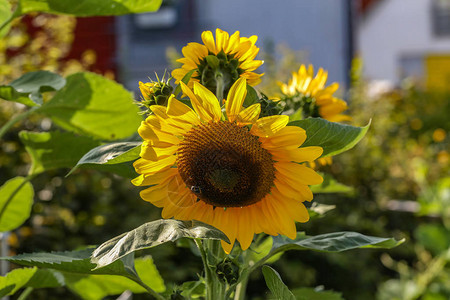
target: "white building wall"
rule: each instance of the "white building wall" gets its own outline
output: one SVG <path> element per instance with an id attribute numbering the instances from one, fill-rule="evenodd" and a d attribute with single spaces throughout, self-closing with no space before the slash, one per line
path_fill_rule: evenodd
<path id="1" fill-rule="evenodd" d="M 432 16 L 431 12 L 432 0 L 384 0 L 375 6 L 373 10 L 369 12 L 365 19 L 361 19 L 357 33 L 357 49 L 364 62 L 364 74 L 367 79 L 382 80 L 388 80 L 394 82 L 398 82 L 400 78 L 400 59 L 410 56 L 422 57 L 428 54 L 450 54 L 450 37 L 437 37 L 433 34 L 432 25 Z"/>

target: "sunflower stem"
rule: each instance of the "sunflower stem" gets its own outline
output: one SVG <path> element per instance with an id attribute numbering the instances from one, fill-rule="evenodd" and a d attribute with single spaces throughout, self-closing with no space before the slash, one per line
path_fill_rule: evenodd
<path id="1" fill-rule="evenodd" d="M 222 101 L 224 98 L 224 80 L 223 75 L 221 72 L 217 72 L 215 75 L 216 85 L 216 96 L 220 104 L 221 105 L 222 105 Z"/>
<path id="2" fill-rule="evenodd" d="M 225 286 L 219 279 L 209 264 L 208 265 L 207 255 L 204 244 L 203 244 L 201 239 L 196 238 L 194 240 L 200 252 L 204 266 L 205 273 L 206 295 L 206 300 L 222 300 L 226 299 L 225 296 Z"/>

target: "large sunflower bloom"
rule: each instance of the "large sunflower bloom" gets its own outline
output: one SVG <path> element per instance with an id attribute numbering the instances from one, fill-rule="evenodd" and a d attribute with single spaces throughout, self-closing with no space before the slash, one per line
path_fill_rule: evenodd
<path id="1" fill-rule="evenodd" d="M 308 186 L 321 183 L 323 179 L 316 172 L 300 163 L 313 161 L 322 154 L 322 147 L 300 147 L 307 137 L 304 129 L 294 126 L 286 126 L 289 120 L 288 116 L 280 115 L 258 118 L 260 113 L 260 104 L 255 104 L 244 109 L 242 106 L 247 92 L 245 79 L 241 78 L 230 89 L 223 113 L 218 100 L 212 92 L 195 81 L 193 89 L 182 83 L 182 92 L 190 98 L 193 109 L 172 97 L 169 99 L 167 107 L 156 105 L 150 106 L 153 113 L 142 123 L 138 130 L 143 140 L 140 157 L 133 165 L 140 175 L 131 182 L 138 186 L 152 186 L 140 192 L 142 198 L 158 207 L 162 207 L 162 217 L 183 220 L 197 220 L 210 224 L 224 232 L 232 243 L 221 242 L 226 253 L 231 252 L 235 239 L 239 241 L 243 251 L 249 247 L 255 233 L 264 232 L 271 235 L 285 235 L 292 239 L 296 236 L 295 221 L 306 222 L 309 218 L 308 212 L 302 202 L 312 200 L 313 196 Z"/>
<path id="2" fill-rule="evenodd" d="M 186 74 L 194 70 L 194 71 L 187 85 L 192 88 L 194 82 L 199 82 L 210 90 L 216 92 L 218 75 L 223 82 L 223 91 L 225 95 L 233 83 L 241 77 L 246 78 L 249 85 L 254 86 L 260 83 L 262 74 L 257 74 L 252 72 L 264 63 L 260 60 L 254 60 L 260 49 L 254 45 L 257 40 L 257 36 L 245 37 L 240 37 L 239 30 L 231 35 L 220 29 L 216 29 L 216 36 L 215 40 L 211 31 L 204 31 L 201 36 L 203 44 L 192 42 L 187 44 L 182 50 L 184 57 L 176 60 L 184 65 L 180 68 L 173 70 L 172 75 L 176 80 L 176 85 L 180 82 Z"/>
<path id="3" fill-rule="evenodd" d="M 349 108 L 344 100 L 334 97 L 333 95 L 339 88 L 339 83 L 333 83 L 325 88 L 328 75 L 328 72 L 320 68 L 314 78 L 314 69 L 312 65 L 308 65 L 308 69 L 302 64 L 298 71 L 292 73 L 292 77 L 287 84 L 279 83 L 283 94 L 289 97 L 309 97 L 314 99 L 317 111 L 309 111 L 311 117 L 321 117 L 327 120 L 334 122 L 349 120 L 352 119 L 348 116 L 340 113 Z"/>

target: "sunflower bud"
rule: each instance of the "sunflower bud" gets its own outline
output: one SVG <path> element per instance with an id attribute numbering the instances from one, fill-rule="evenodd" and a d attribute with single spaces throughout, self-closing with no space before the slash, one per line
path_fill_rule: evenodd
<path id="1" fill-rule="evenodd" d="M 148 108 L 152 105 L 161 105 L 166 106 L 167 102 L 173 91 L 173 87 L 169 85 L 169 80 L 165 81 L 163 77 L 163 80 L 153 81 L 145 83 L 139 81 L 139 88 L 142 94 L 143 99 L 139 104 Z"/>
<path id="2" fill-rule="evenodd" d="M 216 273 L 218 277 L 220 280 L 229 284 L 233 284 L 236 283 L 239 277 L 239 269 L 231 260 L 227 259 L 224 260 L 224 261 L 217 265 Z"/>
<path id="3" fill-rule="evenodd" d="M 259 101 L 259 102 L 261 106 L 260 118 L 262 117 L 276 115 L 280 115 L 283 111 L 284 107 L 282 103 L 278 100 L 271 100 L 265 95 L 261 93 L 261 97 Z"/>

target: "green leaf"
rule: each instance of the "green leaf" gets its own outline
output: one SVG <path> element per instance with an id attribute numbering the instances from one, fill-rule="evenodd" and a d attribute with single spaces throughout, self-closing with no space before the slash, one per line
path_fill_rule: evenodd
<path id="1" fill-rule="evenodd" d="M 85 136 L 77 136 L 69 132 L 46 132 L 40 133 L 21 131 L 19 134 L 20 139 L 24 144 L 27 151 L 30 154 L 32 161 L 31 167 L 29 171 L 30 174 L 38 174 L 48 170 L 60 168 L 68 168 L 73 167 L 82 156 L 86 152 L 99 144 L 99 142 Z"/>
<path id="2" fill-rule="evenodd" d="M 250 260 L 254 263 L 258 262 L 259 261 L 269 254 L 272 248 L 273 243 L 273 239 L 272 236 L 267 236 L 261 243 L 257 245 L 253 244 L 250 249 L 252 250 L 246 255 L 250 255 Z M 268 260 L 264 261 L 269 264 L 273 263 L 279 259 L 282 255 L 284 253 L 278 253 L 278 254 L 271 256 Z"/>
<path id="3" fill-rule="evenodd" d="M 30 72 L 13 81 L 8 85 L 0 86 L 0 98 L 6 100 L 18 102 L 30 106 L 42 105 L 42 93 L 45 92 L 60 90 L 67 83 L 65 79 L 57 74 L 47 71 L 36 71 L 34 72 Z"/>
<path id="4" fill-rule="evenodd" d="M 309 237 L 301 236 L 294 240 L 291 240 L 283 236 L 277 236 L 273 238 L 273 243 L 272 252 L 275 250 L 279 251 L 296 250 L 312 250 L 326 252 L 339 252 L 359 248 L 380 248 L 389 249 L 397 246 L 403 243 L 404 240 L 397 241 L 392 238 L 384 238 L 369 236 L 354 232 L 337 232 L 331 233 Z"/>
<path id="5" fill-rule="evenodd" d="M 207 62 L 208 65 L 214 70 L 219 68 L 220 62 L 218 58 L 214 55 L 207 55 L 205 58 Z"/>
<path id="6" fill-rule="evenodd" d="M 302 147 L 313 146 L 319 146 L 323 148 L 323 152 L 322 157 L 331 156 L 336 155 L 352 148 L 364 137 L 371 123 L 363 127 L 357 127 L 349 125 L 331 122 L 320 118 L 310 118 L 291 122 L 287 125 L 302 127 L 306 131 L 307 137 L 306 141 L 302 145 Z"/>
<path id="7" fill-rule="evenodd" d="M 65 87 L 56 93 L 52 99 L 40 107 L 38 111 L 47 115 L 56 123 L 65 129 L 78 133 L 92 136 L 92 137 L 105 140 L 110 140 L 126 138 L 136 132 L 142 118 L 138 115 L 139 109 L 133 102 L 132 94 L 125 90 L 120 84 L 93 73 L 84 72 L 71 75 L 67 78 L 67 83 Z"/>
<path id="8" fill-rule="evenodd" d="M 319 290 L 311 288 L 297 288 L 292 290 L 292 292 L 296 298 L 298 300 L 344 300 L 344 298 L 342 298 L 342 294 L 337 292 L 331 291 Z"/>
<path id="9" fill-rule="evenodd" d="M 201 280 L 197 281 L 192 281 L 184 282 L 181 287 L 182 292 L 181 293 L 182 296 L 188 299 L 196 299 L 201 297 L 205 297 L 206 292 L 206 288 L 204 280 Z"/>
<path id="10" fill-rule="evenodd" d="M 4 36 L 9 32 L 11 20 L 13 18 L 11 10 L 11 6 L 8 0 L 0 0 L 0 38 Z"/>
<path id="11" fill-rule="evenodd" d="M 95 264 L 91 263 L 90 260 L 94 248 L 89 248 L 81 250 L 61 252 L 39 253 L 28 253 L 15 256 L 5 257 L 0 257 L 0 259 L 9 261 L 19 265 L 28 266 L 35 266 L 41 268 L 47 268 L 66 272 L 84 274 L 92 274 L 115 275 L 130 276 L 130 273 L 125 268 L 124 263 L 120 260 L 116 261 L 106 267 L 93 270 Z"/>
<path id="12" fill-rule="evenodd" d="M 126 255 L 138 250 L 154 247 L 167 242 L 172 242 L 184 237 L 193 238 L 199 238 L 220 239 L 228 242 L 226 235 L 219 230 L 207 224 L 196 221 L 162 220 L 163 219 L 147 223 L 131 231 L 113 238 L 99 246 L 93 253 L 91 261 L 97 265 L 97 269 L 106 266 L 112 263 Z"/>
<path id="13" fill-rule="evenodd" d="M 24 177 L 15 177 L 15 178 L 8 180 L 5 184 L 0 187 L 0 232 L 4 232 L 12 230 L 20 226 L 29 218 L 33 202 L 34 192 L 32 184 Z"/>
<path id="14" fill-rule="evenodd" d="M 146 291 L 143 287 L 131 280 L 120 276 L 108 275 L 91 275 L 69 274 L 65 274 L 67 286 L 74 292 L 84 299 L 91 300 L 100 300 L 107 296 L 120 294 L 127 290 L 128 290 L 134 293 L 145 293 Z M 165 287 L 164 282 L 156 268 L 151 257 L 146 257 L 144 258 L 136 259 L 135 264 L 137 272 L 144 283 L 157 292 L 165 292 Z"/>
<path id="15" fill-rule="evenodd" d="M 181 81 L 187 85 L 190 79 L 196 70 L 192 70 L 185 74 Z M 176 88 L 175 87 L 174 95 L 177 96 L 181 91 L 181 84 L 178 84 Z"/>
<path id="16" fill-rule="evenodd" d="M 20 7 L 18 8 L 21 14 L 25 14 L 31 12 L 45 12 L 55 14 L 66 14 L 85 17 L 88 16 L 100 16 L 119 15 L 136 13 L 151 12 L 158 10 L 161 4 L 162 0 L 104 0 L 100 1 L 96 0 L 27 0 L 20 0 Z"/>
<path id="17" fill-rule="evenodd" d="M 279 274 L 274 269 L 266 265 L 262 267 L 262 270 L 266 284 L 270 290 L 277 300 L 296 300 L 295 296 L 292 293 L 288 288 L 283 282 Z"/>
<path id="18" fill-rule="evenodd" d="M 139 158 L 141 142 L 121 142 L 117 143 L 112 143 L 96 147 L 85 154 L 76 164 L 69 173 L 68 175 L 72 174 L 78 167 L 100 169 L 113 172 L 128 178 L 136 177 L 137 174 L 131 164 L 126 162 L 133 161 L 138 158 Z"/>
<path id="19" fill-rule="evenodd" d="M 319 193 L 339 193 L 350 194 L 354 192 L 354 188 L 345 185 L 336 181 L 331 175 L 322 173 L 323 174 L 320 174 L 323 178 L 324 179 L 322 183 L 317 185 L 314 185 L 310 186 L 311 190 L 314 194 Z"/>
<path id="20" fill-rule="evenodd" d="M 247 107 L 259 102 L 259 97 L 255 89 L 249 85 L 247 85 L 247 94 L 245 99 L 244 100 L 244 107 Z"/>
<path id="21" fill-rule="evenodd" d="M 61 273 L 51 270 L 41 269 L 35 268 L 30 268 L 16 269 L 10 272 L 4 277 L 0 277 L 0 297 L 7 295 L 12 295 L 16 292 L 21 288 L 29 287 L 36 288 L 52 288 L 57 287 L 64 286 L 64 278 Z"/>

